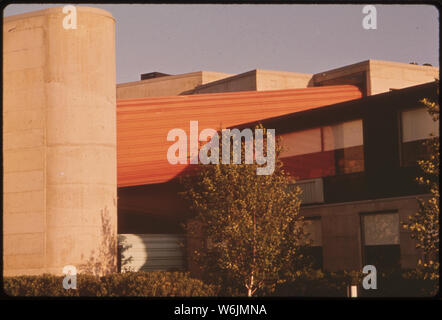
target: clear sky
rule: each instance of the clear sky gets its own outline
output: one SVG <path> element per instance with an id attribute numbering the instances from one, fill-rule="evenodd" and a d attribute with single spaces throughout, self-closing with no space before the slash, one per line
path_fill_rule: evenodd
<path id="1" fill-rule="evenodd" d="M 365 30 L 361 25 L 365 15 L 362 11 L 363 5 L 187 5 L 159 5 L 149 4 L 93 5 L 81 4 L 87 6 L 102 8 L 112 13 L 116 20 L 116 41 L 117 83 L 140 80 L 140 74 L 154 71 L 175 74 L 204 70 L 231 73 L 239 73 L 255 69 L 262 69 L 309 73 L 315 73 L 369 59 L 387 60 L 408 63 L 414 61 L 420 64 L 428 63 L 439 67 L 439 14 L 435 6 L 423 5 L 376 5 L 377 15 L 377 30 Z M 14 4 L 5 7 L 4 16 L 8 16 L 56 6 L 58 5 Z"/>

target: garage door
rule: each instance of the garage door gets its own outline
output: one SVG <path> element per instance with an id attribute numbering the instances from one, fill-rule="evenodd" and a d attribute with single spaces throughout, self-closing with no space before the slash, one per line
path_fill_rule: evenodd
<path id="1" fill-rule="evenodd" d="M 185 257 L 185 245 L 183 248 L 182 244 L 185 244 L 185 236 L 176 234 L 119 234 L 119 248 L 123 247 L 119 256 L 121 266 L 121 270 L 144 271 L 184 271 L 186 266 Z"/>

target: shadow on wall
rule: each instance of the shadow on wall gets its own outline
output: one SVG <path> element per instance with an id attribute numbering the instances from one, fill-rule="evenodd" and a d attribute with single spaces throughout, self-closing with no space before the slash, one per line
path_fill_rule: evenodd
<path id="1" fill-rule="evenodd" d="M 104 275 L 114 273 L 117 271 L 117 237 L 116 233 L 113 229 L 109 211 L 106 206 L 105 208 L 101 210 L 101 223 L 102 227 L 101 236 L 101 242 L 99 252 L 93 250 L 87 262 L 79 267 L 79 272 L 97 275 Z"/>

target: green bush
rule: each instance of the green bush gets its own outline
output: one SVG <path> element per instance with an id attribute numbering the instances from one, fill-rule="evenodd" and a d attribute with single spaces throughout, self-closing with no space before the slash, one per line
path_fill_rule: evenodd
<path id="1" fill-rule="evenodd" d="M 299 297 L 347 297 L 347 289 L 349 285 L 358 285 L 358 297 L 365 298 L 407 297 L 431 297 L 430 290 L 435 284 L 430 280 L 411 276 L 403 270 L 395 270 L 377 274 L 377 289 L 364 290 L 362 285 L 362 281 L 365 275 L 359 272 L 353 271 L 330 272 L 316 271 L 312 271 L 300 274 L 295 280 L 284 283 L 278 286 L 275 293 L 276 296 Z"/>
<path id="2" fill-rule="evenodd" d="M 102 297 L 166 297 L 239 296 L 244 295 L 242 291 L 236 290 L 236 286 L 232 283 L 225 283 L 223 288 L 205 283 L 198 279 L 191 278 L 188 273 L 178 272 L 129 272 L 109 275 L 101 277 L 83 274 L 77 275 L 77 289 L 64 290 L 62 283 L 64 277 L 51 275 L 5 277 L 3 282 L 5 293 L 12 296 L 39 296 L 56 297 L 61 296 L 66 297 L 70 296 L 83 297 L 87 296 Z M 407 297 L 432 296 L 425 292 L 431 285 L 430 281 L 408 277 L 401 271 L 387 274 L 378 274 L 378 290 L 363 290 L 361 285 L 363 274 L 355 272 L 332 272 L 312 271 L 299 273 L 295 279 L 278 285 L 274 292 L 261 292 L 259 296 L 313 297 L 346 297 L 348 284 L 359 284 L 358 297 Z"/>
<path id="3" fill-rule="evenodd" d="M 77 289 L 64 290 L 62 282 L 64 277 L 45 274 L 40 276 L 27 276 L 5 277 L 3 282 L 5 293 L 12 296 L 46 296 L 50 297 L 61 296 L 95 296 L 104 297 L 115 296 L 122 297 L 126 296 L 167 297 L 212 296 L 216 296 L 217 292 L 214 286 L 204 284 L 201 280 L 190 278 L 188 273 L 178 272 L 129 272 L 127 273 L 121 273 L 100 277 L 91 275 L 81 274 L 77 275 Z"/>
<path id="4" fill-rule="evenodd" d="M 379 273 L 377 283 L 378 290 L 360 290 L 360 296 L 365 297 L 431 297 L 435 296 L 434 288 L 438 288 L 438 280 L 427 279 L 419 274 L 416 270 L 389 270 L 391 271 Z"/>
<path id="5" fill-rule="evenodd" d="M 296 279 L 281 284 L 277 287 L 274 295 L 278 296 L 297 297 L 347 297 L 347 288 L 349 285 L 361 283 L 362 279 L 362 273 L 354 271 L 326 272 L 319 270 L 310 270 L 305 272 L 299 273 Z"/>

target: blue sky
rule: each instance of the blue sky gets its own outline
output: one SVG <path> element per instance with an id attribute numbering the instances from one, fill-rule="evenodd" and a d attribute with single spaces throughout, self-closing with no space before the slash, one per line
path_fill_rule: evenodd
<path id="1" fill-rule="evenodd" d="M 434 66 L 439 66 L 439 14 L 435 6 L 423 5 L 376 5 L 377 15 L 377 30 L 366 30 L 362 27 L 363 5 L 187 5 L 157 5 L 149 4 L 129 5 L 81 4 L 107 10 L 116 18 L 116 39 L 117 83 L 139 80 L 140 74 L 154 71 L 175 74 L 204 70 L 231 73 L 239 73 L 255 69 L 264 69 L 297 72 L 314 73 L 369 59 L 374 59 L 404 62 L 430 63 Z M 54 6 L 58 5 L 14 4 L 5 8 L 4 17 Z"/>

